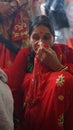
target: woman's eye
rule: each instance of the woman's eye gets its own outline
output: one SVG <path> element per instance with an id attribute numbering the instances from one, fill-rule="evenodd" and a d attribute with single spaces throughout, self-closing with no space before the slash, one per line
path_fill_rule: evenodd
<path id="1" fill-rule="evenodd" d="M 42 38 L 46 41 L 51 40 L 51 36 L 50 35 L 46 36 L 46 35 Z"/>
<path id="2" fill-rule="evenodd" d="M 35 40 L 39 40 L 39 36 L 38 35 L 34 35 L 31 37 Z"/>

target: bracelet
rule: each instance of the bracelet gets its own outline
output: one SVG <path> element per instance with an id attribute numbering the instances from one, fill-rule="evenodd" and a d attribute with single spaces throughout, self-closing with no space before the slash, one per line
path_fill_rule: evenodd
<path id="1" fill-rule="evenodd" d="M 20 0 L 15 0 L 17 4 L 18 7 L 20 7 Z"/>
<path id="2" fill-rule="evenodd" d="M 68 66 L 66 66 L 60 71 L 67 71 L 68 70 Z"/>
<path id="3" fill-rule="evenodd" d="M 68 66 L 64 66 L 63 68 L 59 69 L 56 70 L 58 71 L 68 71 Z"/>

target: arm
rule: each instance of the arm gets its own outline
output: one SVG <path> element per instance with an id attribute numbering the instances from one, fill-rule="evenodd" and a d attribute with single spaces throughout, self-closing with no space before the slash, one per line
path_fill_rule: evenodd
<path id="1" fill-rule="evenodd" d="M 14 0 L 11 2 L 0 2 L 0 17 L 2 17 L 4 19 L 10 16 L 17 10 L 18 6 L 17 2 Z"/>
<path id="2" fill-rule="evenodd" d="M 70 48 L 66 45 L 62 44 L 58 44 L 56 45 L 55 46 L 55 51 L 51 48 L 45 49 L 47 48 L 43 48 L 39 49 L 39 50 L 37 54 L 38 59 L 44 64 L 49 67 L 52 71 L 56 71 L 65 70 L 71 73 L 72 75 L 73 73 L 73 49 Z M 60 55 L 60 53 L 62 57 L 61 58 L 62 59 L 58 59 L 61 57 L 59 57 Z"/>
<path id="3" fill-rule="evenodd" d="M 73 73 L 73 49 L 68 47 L 67 45 L 62 45 L 61 49 L 62 48 L 63 62 L 63 64 L 68 67 L 68 73 L 69 71 L 72 75 Z"/>
<path id="4" fill-rule="evenodd" d="M 2 17 L 4 19 L 8 17 L 9 16 L 11 16 L 15 11 L 16 13 L 16 10 L 22 6 L 27 4 L 29 2 L 26 0 L 14 0 L 10 2 L 0 2 L 0 17 Z"/>

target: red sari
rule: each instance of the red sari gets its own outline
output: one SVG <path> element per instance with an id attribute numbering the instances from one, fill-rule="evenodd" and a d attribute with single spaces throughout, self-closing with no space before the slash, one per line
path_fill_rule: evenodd
<path id="1" fill-rule="evenodd" d="M 4 67 L 8 68 L 12 65 L 16 56 L 16 54 L 15 53 L 10 51 L 6 46 L 1 43 L 0 44 L 0 67 L 2 68 L 6 68 Z"/>
<path id="2" fill-rule="evenodd" d="M 17 56 L 16 60 L 11 69 L 5 72 L 8 74 L 9 79 L 8 83 L 10 86 L 13 93 L 15 102 L 15 106 L 17 110 L 20 115 L 20 118 L 21 122 L 24 126 L 25 127 L 21 129 L 30 130 L 70 130 L 68 129 L 73 130 L 73 86 L 73 75 L 72 77 L 73 71 L 73 60 L 72 56 L 73 54 L 73 50 L 68 48 L 66 45 L 55 44 L 54 49 L 56 52 L 62 63 L 63 64 L 68 66 L 68 71 L 66 71 L 52 72 L 49 68 L 44 66 L 42 63 L 34 61 L 34 68 L 32 73 L 26 73 L 26 68 L 28 64 L 27 58 L 30 51 L 31 50 L 25 49 L 25 48 L 21 50 L 19 56 Z M 22 82 L 23 81 L 22 88 L 20 87 Z M 24 78 L 24 82 L 23 79 L 23 77 Z M 23 110 L 24 108 L 24 112 Z"/>
<path id="3" fill-rule="evenodd" d="M 30 75 L 29 73 L 25 75 L 24 81 L 22 87 L 24 95 L 24 121 L 26 125 L 26 126 L 25 130 L 55 130 L 72 130 L 73 128 L 73 122 L 72 124 L 73 118 L 73 80 L 73 76 L 69 73 L 65 71 L 53 72 L 50 71 L 50 69 L 41 64 L 39 61 L 37 63 L 35 60 L 33 72 Z M 54 48 L 56 52 L 58 49 L 58 57 L 62 56 L 61 59 L 62 57 L 64 58 L 59 60 L 63 60 L 63 64 L 65 64 L 69 63 L 71 59 L 68 56 L 64 55 L 65 51 L 70 51 L 64 46 L 58 46 Z"/>

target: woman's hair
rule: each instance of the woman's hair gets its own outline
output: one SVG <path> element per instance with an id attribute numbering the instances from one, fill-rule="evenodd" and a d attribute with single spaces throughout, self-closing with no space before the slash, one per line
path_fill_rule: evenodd
<path id="1" fill-rule="evenodd" d="M 55 36 L 54 30 L 52 22 L 49 18 L 50 17 L 48 17 L 44 15 L 39 15 L 41 16 L 36 16 L 33 20 L 29 22 L 29 35 L 31 35 L 34 28 L 35 27 L 41 25 L 43 25 L 47 27 L 50 31 L 53 36 Z"/>

